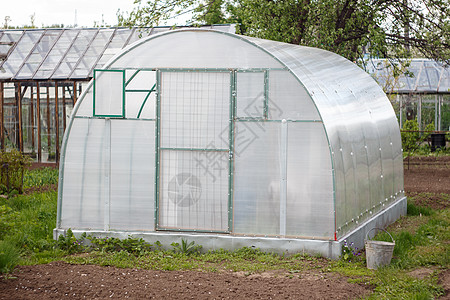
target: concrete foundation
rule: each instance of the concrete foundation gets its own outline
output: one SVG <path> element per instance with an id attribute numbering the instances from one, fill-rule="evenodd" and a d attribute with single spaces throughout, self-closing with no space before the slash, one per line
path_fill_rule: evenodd
<path id="1" fill-rule="evenodd" d="M 258 248 L 266 252 L 272 252 L 282 254 L 288 254 L 305 253 L 313 255 L 319 255 L 337 260 L 340 256 L 344 242 L 353 243 L 354 248 L 362 249 L 364 246 L 364 240 L 366 235 L 369 230 L 375 227 L 384 228 L 394 222 L 401 216 L 406 215 L 407 203 L 406 196 L 395 203 L 380 212 L 351 232 L 342 238 L 336 241 L 302 239 L 288 238 L 258 237 L 238 236 L 223 234 L 213 234 L 178 232 L 137 232 L 115 231 L 82 230 L 72 229 L 74 235 L 78 237 L 85 232 L 89 235 L 97 237 L 113 237 L 125 239 L 131 236 L 135 238 L 141 238 L 150 243 L 154 243 L 158 241 L 167 249 L 172 249 L 170 244 L 174 242 L 180 243 L 182 238 L 189 242 L 194 241 L 197 245 L 201 245 L 203 251 L 223 249 L 228 250 L 233 250 L 246 247 Z M 66 235 L 66 229 L 57 229 L 54 229 L 54 238 L 57 239 L 61 235 Z"/>

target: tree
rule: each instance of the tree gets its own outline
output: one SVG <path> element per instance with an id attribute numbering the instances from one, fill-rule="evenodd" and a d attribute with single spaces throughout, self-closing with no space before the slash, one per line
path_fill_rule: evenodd
<path id="1" fill-rule="evenodd" d="M 189 24 L 238 23 L 238 33 L 246 35 L 289 43 L 322 48 L 339 54 L 353 61 L 364 62 L 362 58 L 366 55 L 394 60 L 416 56 L 422 56 L 438 60 L 450 65 L 450 5 L 449 0 L 301 0 L 190 0 L 154 0 L 143 3 L 142 0 L 136 0 L 137 7 L 128 15 L 118 14 L 120 25 L 154 26 L 165 20 L 169 20 L 186 13 L 192 14 Z"/>

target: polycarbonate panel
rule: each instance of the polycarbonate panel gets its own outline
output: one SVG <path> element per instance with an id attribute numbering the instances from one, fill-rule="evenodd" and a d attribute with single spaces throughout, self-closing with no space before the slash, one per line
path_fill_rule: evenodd
<path id="1" fill-rule="evenodd" d="M 111 68 L 152 68 L 156 67 L 173 68 L 239 68 L 243 69 L 256 68 L 279 68 L 283 67 L 280 63 L 268 54 L 247 42 L 239 37 L 202 30 L 185 30 L 166 34 L 154 39 L 150 38 L 136 44 L 111 64 Z"/>
<path id="2" fill-rule="evenodd" d="M 161 72 L 161 147 L 174 148 L 219 149 L 228 149 L 230 99 L 230 72 Z"/>
<path id="3" fill-rule="evenodd" d="M 141 108 L 139 118 L 142 119 L 155 119 L 156 117 L 156 94 L 157 93 L 153 92 L 149 95 L 148 95 L 147 99 Z"/>
<path id="4" fill-rule="evenodd" d="M 126 114 L 126 118 L 137 118 L 154 119 L 156 118 L 155 111 L 155 92 L 149 95 L 149 92 L 126 92 L 126 108 L 125 110 Z"/>
<path id="5" fill-rule="evenodd" d="M 186 151 L 162 150 L 160 159 L 161 169 L 159 211 L 159 228 L 210 231 L 228 231 L 228 162 L 228 152 L 208 151 Z"/>
<path id="6" fill-rule="evenodd" d="M 239 118 L 264 118 L 265 92 L 265 76 L 264 72 L 236 72 L 236 116 Z"/>
<path id="7" fill-rule="evenodd" d="M 93 93 L 94 95 L 93 86 L 93 81 L 91 81 L 86 88 L 85 92 L 83 93 L 81 98 L 77 101 L 78 108 L 76 112 L 76 116 L 88 117 L 92 117 L 93 115 Z"/>
<path id="8" fill-rule="evenodd" d="M 394 193 L 395 195 L 394 188 L 394 158 L 392 148 L 392 144 L 390 136 L 387 135 L 382 138 L 381 137 L 380 141 L 382 152 L 381 150 L 382 163 L 383 179 L 382 177 L 384 195 L 384 199 L 379 200 L 381 201 L 385 201 L 390 198 Z M 382 129 L 388 130 L 388 127 Z"/>
<path id="9" fill-rule="evenodd" d="M 353 228 L 359 226 L 358 216 L 363 219 L 377 211 L 369 208 L 363 209 L 368 203 L 378 203 L 385 200 L 384 185 L 392 185 L 392 174 L 387 181 L 380 177 L 384 171 L 384 165 L 393 165 L 393 155 L 395 151 L 386 152 L 383 162 L 383 171 L 377 169 L 381 167 L 381 152 L 378 148 L 384 148 L 383 141 L 399 131 L 395 121 L 395 114 L 385 94 L 369 75 L 352 63 L 342 57 L 327 51 L 252 38 L 246 38 L 271 53 L 286 65 L 301 82 L 311 96 L 322 117 L 330 144 L 334 153 L 336 180 L 336 199 L 338 236 L 340 237 Z M 370 199 L 364 196 L 361 202 L 360 195 L 367 194 L 367 184 L 358 177 L 368 169 L 364 164 L 364 155 L 361 146 L 367 147 Z M 358 152 L 361 157 L 356 157 Z"/>
<path id="10" fill-rule="evenodd" d="M 282 120 L 282 119 L 295 120 L 320 120 L 320 117 L 311 97 L 299 81 L 287 70 L 269 70 L 269 90 L 268 113 L 269 119 Z"/>
<path id="11" fill-rule="evenodd" d="M 280 235 L 280 229 L 280 123 L 270 122 L 236 122 L 235 127 L 234 181 L 233 226 L 233 232 L 240 234 L 271 235 Z"/>
<path id="12" fill-rule="evenodd" d="M 150 90 L 156 83 L 156 72 L 154 71 L 138 70 L 127 70 L 126 73 L 126 81 L 129 83 L 125 86 L 127 90 Z"/>
<path id="13" fill-rule="evenodd" d="M 366 209 L 366 217 L 370 217 L 374 212 L 374 210 L 379 200 L 383 198 L 382 175 L 381 155 L 380 146 L 380 142 L 378 138 L 378 132 L 376 128 L 372 129 L 370 132 L 367 127 L 366 132 L 366 141 L 368 157 L 369 175 L 370 173 L 369 191 L 370 201 L 368 206 Z"/>
<path id="14" fill-rule="evenodd" d="M 102 71 L 98 70 L 95 74 L 94 82 L 95 86 L 94 91 L 94 115 L 99 116 L 109 116 L 122 117 L 124 114 L 124 73 L 120 71 Z"/>
<path id="15" fill-rule="evenodd" d="M 287 214 L 286 235 L 291 236 L 298 236 L 330 239 L 334 238 L 334 210 L 333 187 L 333 178 L 331 160 L 328 144 L 322 123 L 297 122 L 288 124 L 287 172 Z"/>
<path id="16" fill-rule="evenodd" d="M 393 144 L 394 166 L 394 194 L 396 198 L 400 198 L 403 194 L 404 185 L 403 162 L 403 157 L 401 141 L 401 135 L 399 138 L 400 132 L 398 131 L 393 131 L 391 140 Z"/>
<path id="17" fill-rule="evenodd" d="M 153 231 L 155 222 L 154 220 L 155 186 L 155 121 L 111 120 L 111 160 L 110 229 L 126 230 Z"/>
<path id="18" fill-rule="evenodd" d="M 62 195 L 61 222 L 62 228 L 66 228 L 104 229 L 104 210 L 106 190 L 106 180 L 109 161 L 104 160 L 107 156 L 106 149 L 106 133 L 105 120 L 101 119 L 75 119 L 68 138 L 67 147 L 64 158 L 63 188 Z"/>

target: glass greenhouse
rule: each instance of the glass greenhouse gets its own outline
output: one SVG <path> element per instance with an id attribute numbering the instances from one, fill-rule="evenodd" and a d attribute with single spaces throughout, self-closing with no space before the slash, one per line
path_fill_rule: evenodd
<path id="1" fill-rule="evenodd" d="M 433 124 L 434 130 L 439 131 L 450 131 L 450 68 L 439 62 L 427 59 L 411 59 L 407 70 L 410 75 L 402 75 L 394 77 L 388 61 L 384 59 L 373 59 L 368 63 L 367 70 L 384 88 L 390 99 L 396 113 L 401 129 L 406 120 L 417 120 L 420 130 L 425 130 L 427 125 Z"/>
<path id="2" fill-rule="evenodd" d="M 232 249 L 244 246 L 254 246 L 265 250 L 281 252 L 315 252 L 330 257 L 339 257 L 344 239 L 353 241 L 357 247 L 362 246 L 364 235 L 370 228 L 387 226 L 406 212 L 406 200 L 403 189 L 403 168 L 400 132 L 394 111 L 383 91 L 370 76 L 354 64 L 340 56 L 323 50 L 236 35 L 212 30 L 189 29 L 171 31 L 142 39 L 124 49 L 101 68 L 94 71 L 94 78 L 76 103 L 65 134 L 61 151 L 57 225 L 55 238 L 70 228 L 77 234 L 84 232 L 99 236 L 125 237 L 132 235 L 167 245 L 182 238 L 201 244 L 204 249 Z"/>

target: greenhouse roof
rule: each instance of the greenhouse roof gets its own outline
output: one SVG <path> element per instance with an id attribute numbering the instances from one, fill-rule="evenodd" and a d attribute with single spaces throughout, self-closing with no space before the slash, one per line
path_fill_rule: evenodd
<path id="1" fill-rule="evenodd" d="M 182 27 L 163 26 L 165 27 L 141 28 L 122 28 L 118 27 L 102 28 L 65 28 L 0 30 L 0 80 L 59 80 L 72 79 L 84 80 L 92 78 L 93 70 L 100 68 L 111 58 L 122 49 L 141 38 Z M 219 25 L 203 26 L 207 28 L 225 32 L 235 33 L 235 25 Z"/>
<path id="2" fill-rule="evenodd" d="M 393 78 L 392 69 L 389 62 L 385 59 L 373 59 L 368 62 L 367 70 L 378 82 L 387 92 L 400 93 L 450 93 L 450 67 L 436 61 L 427 59 L 412 59 L 411 63 L 407 70 L 412 74 L 409 76 L 403 75 L 396 79 Z"/>

